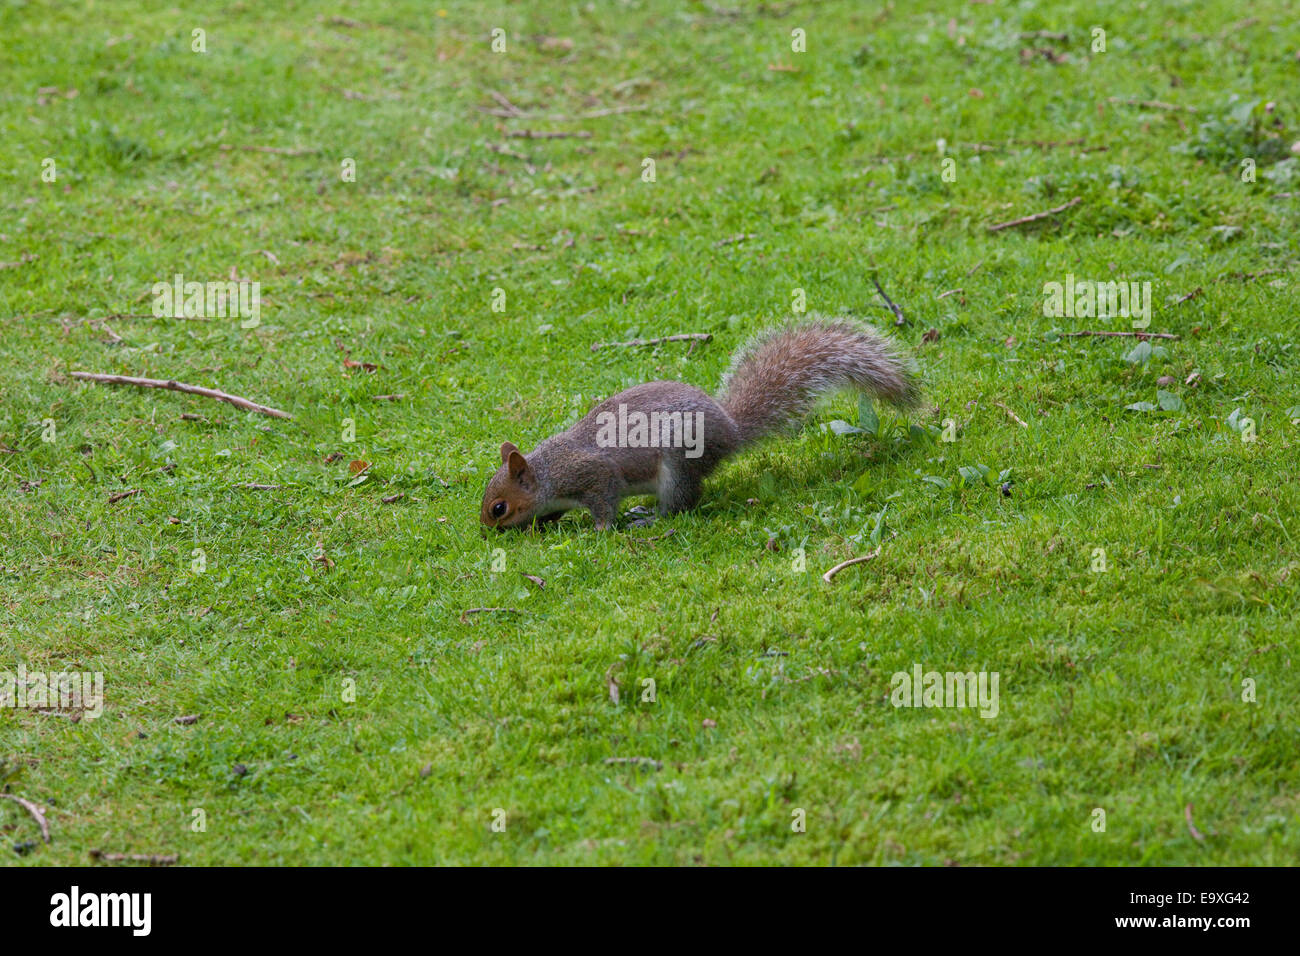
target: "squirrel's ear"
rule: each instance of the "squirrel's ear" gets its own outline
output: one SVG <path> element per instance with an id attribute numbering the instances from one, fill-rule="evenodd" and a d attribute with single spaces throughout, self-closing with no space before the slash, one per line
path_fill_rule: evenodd
<path id="1" fill-rule="evenodd" d="M 524 457 L 512 446 L 512 450 L 509 453 L 506 463 L 510 476 L 516 480 L 522 479 L 528 470 L 528 465 Z"/>
<path id="2" fill-rule="evenodd" d="M 500 450 L 502 463 L 506 463 L 509 459 L 512 453 L 517 453 L 518 449 L 514 444 L 507 441 L 503 443 Z"/>

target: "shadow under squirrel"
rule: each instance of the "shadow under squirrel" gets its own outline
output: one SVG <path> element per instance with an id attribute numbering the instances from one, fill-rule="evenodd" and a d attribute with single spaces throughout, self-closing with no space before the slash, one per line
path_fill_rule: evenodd
<path id="1" fill-rule="evenodd" d="M 662 515 L 694 509 L 701 496 L 703 480 L 725 459 L 759 439 L 802 422 L 824 395 L 851 388 L 906 410 L 919 404 L 920 385 L 909 363 L 887 339 L 870 328 L 842 321 L 817 318 L 764 332 L 737 351 L 716 399 L 694 386 L 675 381 L 657 381 L 632 387 L 602 402 L 568 430 L 544 440 L 527 456 L 509 441 L 500 446 L 502 465 L 489 481 L 481 503 L 481 523 L 499 530 L 559 519 L 567 511 L 581 506 L 591 512 L 598 530 L 611 528 L 620 500 L 631 495 L 655 494 Z"/>

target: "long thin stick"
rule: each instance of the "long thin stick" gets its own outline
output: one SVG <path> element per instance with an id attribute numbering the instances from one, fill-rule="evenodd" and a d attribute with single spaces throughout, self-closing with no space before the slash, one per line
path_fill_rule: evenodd
<path id="1" fill-rule="evenodd" d="M 878 548 L 868 554 L 847 560 L 833 567 L 823 574 L 824 581 L 829 584 L 832 580 L 834 576 L 847 567 L 874 559 L 881 553 L 881 549 Z"/>
<path id="2" fill-rule="evenodd" d="M 1175 334 L 1167 333 L 1152 333 L 1136 331 L 1092 331 L 1086 330 L 1073 332 L 1061 333 L 1061 337 L 1135 337 L 1141 339 L 1153 338 L 1177 340 L 1181 337 Z"/>
<path id="3" fill-rule="evenodd" d="M 169 866 L 178 862 L 179 858 L 178 854 L 133 854 L 109 852 L 98 849 L 93 849 L 88 852 L 92 858 L 98 861 L 110 863 L 123 862 L 145 863 L 151 866 Z"/>
<path id="4" fill-rule="evenodd" d="M 1058 207 L 1052 209 L 1009 221 L 989 226 L 988 231 L 993 232 L 1042 220 L 1065 211 L 1082 202 L 1082 197 L 1075 197 L 1066 203 Z"/>
<path id="5" fill-rule="evenodd" d="M 1007 414 L 1011 418 L 1023 428 L 1027 428 L 1030 426 L 1024 421 L 1012 410 L 1006 405 L 1000 402 L 993 402 L 994 405 L 1003 409 Z"/>
<path id="6" fill-rule="evenodd" d="M 243 409 L 274 417 L 292 419 L 291 414 L 274 408 L 258 404 L 247 399 L 213 389 L 181 383 L 173 380 L 164 380 L 77 371 L 72 373 L 73 378 L 92 381 L 105 384 L 118 384 L 169 390 L 198 395 L 229 403 Z"/>
<path id="7" fill-rule="evenodd" d="M 461 612 L 460 619 L 460 623 L 469 624 L 468 615 L 482 613 L 499 612 L 516 614 L 520 613 L 517 609 L 506 607 L 481 607 L 467 609 Z"/>
<path id="8" fill-rule="evenodd" d="M 645 105 L 636 105 L 600 109 L 573 115 L 552 115 L 536 113 L 527 113 L 517 110 L 499 109 L 484 107 L 475 107 L 479 112 L 505 119 L 531 120 L 557 122 L 570 122 L 643 111 L 650 108 Z"/>
<path id="9" fill-rule="evenodd" d="M 41 808 L 30 800 L 14 795 L 0 793 L 0 799 L 11 800 L 18 803 L 26 809 L 38 822 L 44 842 L 49 843 L 51 840 L 49 827 Z"/>
<path id="10" fill-rule="evenodd" d="M 1178 105 L 1155 100 L 1123 99 L 1116 97 L 1111 97 L 1109 101 L 1113 103 L 1170 111 L 1181 111 L 1196 112 L 1196 107 Z"/>
<path id="11" fill-rule="evenodd" d="M 506 135 L 510 138 L 529 139 L 563 139 L 567 138 L 590 139 L 593 134 L 589 131 L 541 131 L 528 129 L 522 130 L 508 131 Z"/>
<path id="12" fill-rule="evenodd" d="M 312 155 L 320 153 L 320 149 L 303 149 L 247 145 L 220 144 L 219 148 L 224 151 L 237 150 L 292 156 Z"/>
<path id="13" fill-rule="evenodd" d="M 651 339 L 635 339 L 622 342 L 596 343 L 590 347 L 593 352 L 606 347 L 631 347 L 657 345 L 665 342 L 686 341 L 711 341 L 711 333 L 686 333 Z"/>
<path id="14" fill-rule="evenodd" d="M 884 291 L 877 278 L 873 274 L 872 279 L 879 294 L 896 317 L 895 326 L 902 326 L 906 324 L 906 320 L 902 308 L 892 301 Z"/>
<path id="15" fill-rule="evenodd" d="M 509 111 L 510 115 L 514 117 L 518 117 L 523 115 L 524 111 L 520 109 L 502 94 L 493 90 L 489 90 L 489 95 L 505 109 Z"/>

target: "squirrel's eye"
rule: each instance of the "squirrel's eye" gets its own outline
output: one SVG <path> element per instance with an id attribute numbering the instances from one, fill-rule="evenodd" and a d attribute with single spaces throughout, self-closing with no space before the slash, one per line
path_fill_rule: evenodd
<path id="1" fill-rule="evenodd" d="M 492 517 L 499 519 L 505 515 L 507 510 L 507 503 L 503 500 L 499 500 L 492 505 L 491 510 Z"/>

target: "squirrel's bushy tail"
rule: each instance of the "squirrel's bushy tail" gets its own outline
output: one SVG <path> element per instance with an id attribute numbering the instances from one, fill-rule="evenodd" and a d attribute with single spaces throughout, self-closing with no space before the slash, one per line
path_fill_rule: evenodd
<path id="1" fill-rule="evenodd" d="M 745 443 L 801 422 L 824 395 L 843 389 L 853 388 L 901 408 L 914 407 L 920 400 L 920 384 L 908 363 L 885 338 L 871 329 L 839 321 L 816 319 L 764 332 L 737 353 L 717 400 L 735 422 Z"/>

